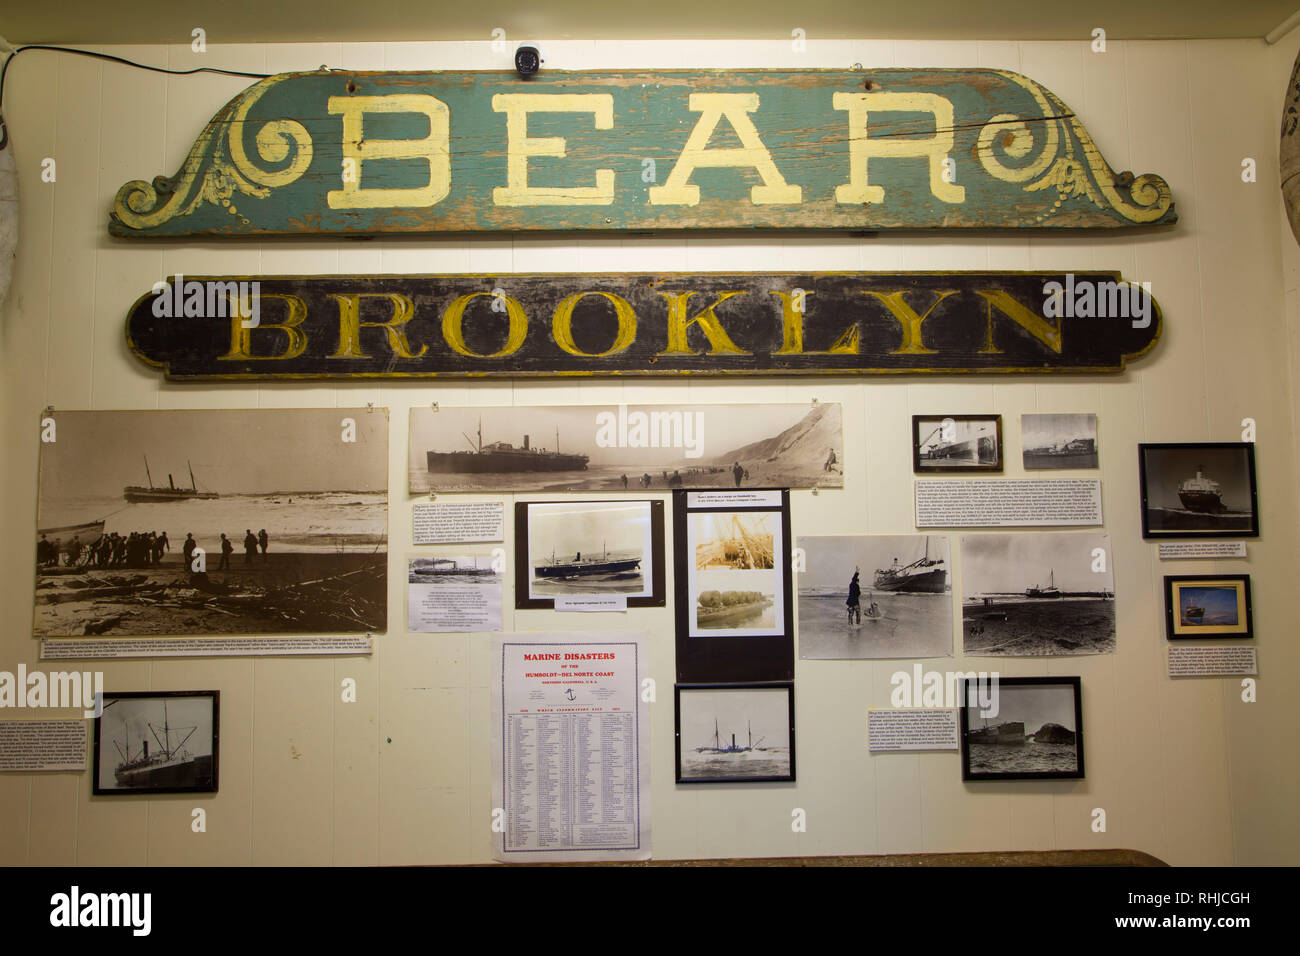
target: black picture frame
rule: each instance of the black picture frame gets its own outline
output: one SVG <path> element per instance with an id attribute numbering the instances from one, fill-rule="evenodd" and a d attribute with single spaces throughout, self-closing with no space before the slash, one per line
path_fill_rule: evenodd
<path id="1" fill-rule="evenodd" d="M 578 509 L 588 505 L 593 514 L 602 509 L 626 509 L 633 506 L 646 506 L 650 526 L 649 558 L 651 566 L 647 581 L 650 593 L 646 595 L 628 596 L 625 604 L 630 608 L 664 607 L 666 603 L 665 534 L 664 500 L 660 499 L 587 499 L 547 500 L 515 502 L 515 549 L 514 576 L 516 609 L 554 609 L 555 597 L 540 597 L 532 595 L 531 578 L 533 565 L 529 544 L 530 511 L 538 507 L 558 507 Z M 643 553 L 641 567 L 643 574 L 645 557 Z"/>
<path id="2" fill-rule="evenodd" d="M 1052 780 L 1085 779 L 1084 738 L 1081 699 L 1081 679 L 1077 676 L 1058 677 L 1024 677 L 964 678 L 958 705 L 960 720 L 960 744 L 962 779 L 966 781 L 997 780 Z M 980 679 L 988 683 L 995 682 L 1001 703 L 1014 703 L 1001 697 L 1010 689 L 1036 687 L 1067 689 L 1072 695 L 1072 703 L 1075 768 L 1071 770 L 1030 771 L 1012 767 L 1006 770 L 994 771 L 981 769 L 981 764 L 972 760 L 972 744 L 981 742 L 974 739 L 974 734 L 999 727 L 972 727 L 971 712 L 980 708 L 971 706 L 971 695 Z M 1004 725 L 1020 724 L 1019 743 L 1015 741 L 1015 728 L 997 735 L 997 749 L 1030 746 L 1025 738 L 1035 736 L 1052 721 L 1043 723 L 1037 731 L 1027 734 L 1024 721 L 1005 721 Z M 1012 754 L 1009 748 L 1004 753 Z"/>
<path id="3" fill-rule="evenodd" d="M 912 451 L 913 473 L 921 474 L 1003 473 L 1005 465 L 1002 420 L 1001 414 L 971 414 L 965 415 L 912 415 Z M 977 461 L 963 464 L 954 455 L 937 458 L 922 456 L 921 445 L 949 421 L 955 425 L 981 423 L 991 423 L 994 429 L 994 437 L 991 445 L 983 438 L 956 440 L 948 447 L 957 447 L 972 441 Z M 996 458 L 992 461 L 979 460 L 986 457 L 989 449 Z"/>
<path id="4" fill-rule="evenodd" d="M 1204 575 L 1164 575 L 1164 603 L 1167 640 L 1193 640 L 1250 639 L 1254 637 L 1253 614 L 1250 586 L 1250 576 L 1246 574 L 1208 574 Z M 1218 613 L 1207 607 L 1206 596 L 1197 593 L 1211 590 L 1231 590 L 1233 624 L 1220 619 L 1226 615 L 1220 600 Z M 1209 622 L 1203 623 L 1206 616 L 1215 618 Z"/>
<path id="5" fill-rule="evenodd" d="M 1200 442 L 1196 443 L 1142 443 L 1138 444 L 1142 531 L 1143 539 L 1212 538 L 1254 538 L 1260 536 L 1254 446 L 1252 442 Z M 1217 510 L 1199 510 L 1202 505 L 1187 506 L 1198 497 L 1207 502 L 1204 507 Z M 1188 488 L 1188 481 L 1203 479 L 1199 487 Z M 1244 506 L 1248 511 L 1224 510 Z"/>
<path id="6" fill-rule="evenodd" d="M 789 681 L 794 679 L 794 622 L 789 489 L 748 488 L 739 490 L 675 491 L 673 496 L 675 618 L 677 681 L 684 684 Z M 772 563 L 764 582 L 770 589 L 771 623 L 758 627 L 697 627 L 696 602 L 708 589 L 696 575 L 696 556 L 692 551 L 691 521 L 701 517 L 717 516 L 724 519 L 733 515 L 743 520 L 761 520 L 772 539 Z M 691 593 L 698 583 L 698 594 Z"/>
<path id="7" fill-rule="evenodd" d="M 678 784 L 726 784 L 793 783 L 796 779 L 794 685 L 791 681 L 676 684 L 674 688 L 675 738 L 675 779 Z M 757 742 L 752 739 L 752 723 L 749 737 L 743 742 L 724 739 L 722 729 L 715 715 L 716 759 L 699 773 L 683 773 L 683 693 L 689 700 L 695 695 L 721 694 L 734 700 L 751 694 L 777 690 L 784 691 L 786 699 L 782 729 L 788 733 L 788 772 L 771 772 L 779 769 L 784 760 L 777 747 L 769 760 L 765 759 L 763 743 L 767 736 L 762 734 Z M 707 743 L 692 748 L 693 739 L 685 741 L 686 750 L 695 749 L 698 754 L 707 748 Z M 775 715 L 770 713 L 759 717 L 771 728 Z M 726 762 L 731 762 L 730 772 L 720 772 Z M 738 731 L 732 730 L 727 733 L 734 736 Z"/>
<path id="8" fill-rule="evenodd" d="M 178 793 L 217 793 L 219 783 L 220 692 L 215 690 L 194 691 L 136 691 L 103 693 L 103 713 L 93 721 L 92 794 L 102 796 L 133 796 Z M 127 701 L 156 702 L 160 724 L 155 725 L 147 708 L 132 708 L 141 711 L 131 719 L 147 725 L 154 742 L 172 754 L 188 754 L 190 737 L 182 734 L 190 725 L 172 727 L 169 713 L 180 701 L 208 701 L 210 709 L 210 749 L 209 754 L 197 754 L 187 763 L 166 760 L 149 765 L 140 762 L 148 757 L 149 747 L 142 745 L 140 752 L 132 748 L 128 732 L 126 741 L 116 741 L 104 731 L 105 718 L 114 723 L 109 711 Z M 112 745 L 120 757 L 108 757 L 115 761 L 113 772 L 120 785 L 107 787 L 101 780 L 101 772 L 107 769 L 104 750 Z M 132 777 L 144 783 L 121 784 L 117 774 L 125 765 L 133 762 L 141 765 L 132 769 Z M 200 723 L 191 729 L 191 735 L 203 728 L 201 716 Z M 172 733 L 182 735 L 179 742 L 172 740 Z M 160 741 L 157 736 L 160 729 L 164 736 Z"/>

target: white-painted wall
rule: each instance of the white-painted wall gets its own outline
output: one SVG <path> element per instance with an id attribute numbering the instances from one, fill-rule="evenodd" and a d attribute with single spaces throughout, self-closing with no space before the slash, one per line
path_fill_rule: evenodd
<path id="1" fill-rule="evenodd" d="M 1119 652 L 1088 659 L 926 662 L 929 666 L 1082 676 L 1088 776 L 1085 781 L 962 784 L 957 754 L 868 756 L 865 746 L 865 709 L 888 704 L 893 662 L 799 662 L 797 673 L 798 782 L 795 786 L 679 788 L 673 784 L 672 608 L 562 620 L 563 627 L 648 629 L 659 702 L 652 707 L 654 851 L 657 858 L 1130 846 L 1178 864 L 1300 863 L 1300 721 L 1293 698 L 1300 662 L 1296 634 L 1296 375 L 1300 368 L 1297 252 L 1281 220 L 1275 143 L 1283 88 L 1298 39 L 1271 51 L 1252 41 L 1113 43 L 1103 55 L 1080 43 L 811 42 L 801 55 L 784 43 L 544 43 L 550 67 L 990 67 L 1015 69 L 1048 86 L 1078 112 L 1115 168 L 1162 174 L 1173 187 L 1181 223 L 1152 234 L 1009 235 L 1000 237 L 519 239 L 339 242 L 131 243 L 107 238 L 107 209 L 122 182 L 176 171 L 203 124 L 245 81 L 209 76 L 171 78 L 68 56 L 29 52 L 10 68 L 4 106 L 20 164 L 22 217 L 16 280 L 0 324 L 3 464 L 0 468 L 0 669 L 38 665 L 31 621 L 39 410 L 48 404 L 64 409 L 380 405 L 390 407 L 390 628 L 370 660 L 148 661 L 104 664 L 110 689 L 220 688 L 222 696 L 221 790 L 214 798 L 91 799 L 88 774 L 0 775 L 0 862 L 53 864 L 450 863 L 487 860 L 491 804 L 488 638 L 406 634 L 401 565 L 410 548 L 405 412 L 426 404 L 839 401 L 846 407 L 846 487 L 841 493 L 793 494 L 795 534 L 911 531 L 910 414 L 1001 412 L 1011 475 L 1018 475 L 1021 413 L 1092 410 L 1100 419 L 1103 495 L 1116 572 Z M 705 381 L 217 386 L 167 385 L 128 355 L 121 330 L 126 308 L 156 280 L 169 274 L 716 270 L 1116 269 L 1153 287 L 1167 322 L 1156 352 L 1119 376 Z M 1136 445 L 1139 441 L 1237 440 L 1243 417 L 1255 418 L 1263 533 L 1245 562 L 1161 564 L 1140 536 Z M 1252 573 L 1261 666 L 1259 703 L 1242 704 L 1236 681 L 1167 679 L 1160 575 L 1214 569 Z M 116 54 L 171 67 L 210 65 L 267 73 L 330 66 L 366 69 L 503 69 L 509 60 L 484 43 L 219 46 L 198 57 L 187 46 L 114 48 Z M 535 631 L 559 625 L 549 612 L 506 612 L 506 627 Z M 190 808 L 208 806 L 208 833 L 190 833 Z M 359 703 L 340 703 L 342 678 L 357 678 Z M 1242 157 L 1258 159 L 1258 183 L 1240 181 Z M 42 158 L 57 158 L 57 183 L 40 182 Z M 793 807 L 807 810 L 807 833 L 790 832 Z M 1091 832 L 1092 808 L 1107 810 L 1108 832 Z"/>

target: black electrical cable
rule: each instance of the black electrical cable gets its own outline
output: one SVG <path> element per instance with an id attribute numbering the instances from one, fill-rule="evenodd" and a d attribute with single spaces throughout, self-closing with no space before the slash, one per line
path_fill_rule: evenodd
<path id="1" fill-rule="evenodd" d="M 15 48 L 0 68 L 0 149 L 4 146 L 7 139 L 7 132 L 3 120 L 3 98 L 5 77 L 10 66 L 19 53 L 31 50 L 39 50 L 75 54 L 116 63 L 149 71 L 173 75 L 188 75 L 206 72 L 223 75 L 259 79 L 267 78 L 270 74 L 236 71 L 210 67 L 201 67 L 185 70 L 170 69 L 141 63 L 113 55 L 94 51 L 59 46 L 36 44 L 30 44 Z"/>

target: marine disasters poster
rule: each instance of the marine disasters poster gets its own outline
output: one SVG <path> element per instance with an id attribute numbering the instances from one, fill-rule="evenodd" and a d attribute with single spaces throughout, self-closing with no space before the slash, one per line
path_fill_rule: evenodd
<path id="1" fill-rule="evenodd" d="M 412 494 L 456 492 L 617 491 L 758 487 L 843 488 L 843 443 L 840 404 L 816 404 L 519 406 L 421 408 L 410 411 L 409 489 Z"/>
<path id="2" fill-rule="evenodd" d="M 640 691 L 647 668 L 647 635 L 643 633 L 584 632 L 576 633 L 504 634 L 493 642 L 493 806 L 501 809 L 500 823 L 492 828 L 493 859 L 512 862 L 579 862 L 650 859 L 650 839 L 648 705 Z"/>

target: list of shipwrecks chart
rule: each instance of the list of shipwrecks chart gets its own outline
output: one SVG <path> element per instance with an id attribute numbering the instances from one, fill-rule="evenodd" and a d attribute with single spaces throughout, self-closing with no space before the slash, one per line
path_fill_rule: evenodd
<path id="1" fill-rule="evenodd" d="M 52 412 L 58 439 L 42 443 L 34 630 L 36 636 L 136 636 L 385 631 L 387 592 L 387 411 L 364 409 L 95 412 Z"/>

